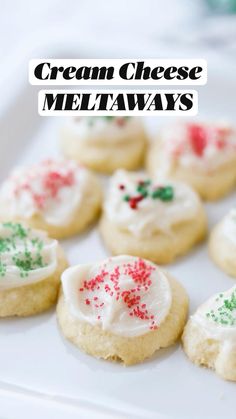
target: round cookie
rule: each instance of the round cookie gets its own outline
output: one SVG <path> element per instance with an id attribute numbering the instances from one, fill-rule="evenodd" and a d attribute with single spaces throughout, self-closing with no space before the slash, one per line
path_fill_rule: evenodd
<path id="1" fill-rule="evenodd" d="M 189 320 L 186 326 L 182 338 L 184 351 L 193 363 L 214 369 L 218 375 L 227 380 L 236 381 L 236 288 L 235 286 L 229 290 L 218 294 L 209 299 L 206 303 L 199 307 L 195 314 Z"/>
<path id="2" fill-rule="evenodd" d="M 117 256 L 93 265 L 80 265 L 67 269 L 62 276 L 62 291 L 58 302 L 57 311 L 58 321 L 64 336 L 85 352 L 96 357 L 116 361 L 120 361 L 127 365 L 138 363 L 151 356 L 159 349 L 173 344 L 178 338 L 185 324 L 188 307 L 188 298 L 184 289 L 178 282 L 149 261 L 129 256 Z"/>
<path id="3" fill-rule="evenodd" d="M 113 175 L 107 197 L 104 204 L 103 213 L 100 224 L 100 232 L 106 245 L 114 255 L 121 254 L 128 254 L 149 259 L 159 264 L 171 263 L 176 257 L 185 254 L 191 247 L 204 238 L 206 231 L 206 216 L 202 205 L 196 193 L 187 185 L 171 181 L 165 181 L 160 184 L 150 179 L 145 175 L 127 172 L 119 170 Z"/>
<path id="4" fill-rule="evenodd" d="M 65 156 L 74 159 L 79 162 L 96 171 L 104 173 L 110 173 L 119 168 L 124 168 L 130 170 L 138 168 L 143 162 L 147 140 L 145 131 L 140 119 L 133 117 L 122 117 L 104 116 L 102 117 L 78 117 L 69 119 L 67 123 L 62 130 L 61 137 L 61 147 Z"/>
<path id="5" fill-rule="evenodd" d="M 236 209 L 232 209 L 224 218 L 219 224 L 215 226 L 210 236 L 209 245 L 209 252 L 212 258 L 217 265 L 224 271 L 231 276 L 236 277 Z"/>
<path id="6" fill-rule="evenodd" d="M 61 274 L 67 266 L 67 263 L 63 252 L 57 241 L 49 238 L 45 232 L 38 230 L 33 230 L 23 224 L 7 222 L 0 224 L 0 317 L 13 316 L 28 316 L 39 313 L 48 309 L 56 302 L 60 283 L 60 278 Z"/>
<path id="7" fill-rule="evenodd" d="M 0 220 L 25 221 L 30 227 L 46 230 L 51 237 L 58 238 L 64 238 L 81 232 L 97 217 L 100 210 L 102 193 L 100 185 L 95 175 L 75 162 L 67 160 L 45 160 L 33 166 L 16 169 L 3 184 L 0 189 Z"/>
<path id="8" fill-rule="evenodd" d="M 183 123 L 163 128 L 158 139 L 153 144 L 150 148 L 147 158 L 147 168 L 150 173 L 159 179 L 168 178 L 179 180 L 186 182 L 194 188 L 204 200 L 215 200 L 221 198 L 232 190 L 236 185 L 236 131 L 228 126 L 219 124 L 215 125 L 195 123 Z"/>

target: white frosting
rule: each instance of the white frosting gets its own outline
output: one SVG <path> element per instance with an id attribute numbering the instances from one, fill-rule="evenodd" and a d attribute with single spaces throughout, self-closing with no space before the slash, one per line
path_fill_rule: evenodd
<path id="1" fill-rule="evenodd" d="M 196 312 L 191 318 L 195 322 L 199 325 L 204 333 L 210 338 L 233 345 L 236 345 L 236 286 L 235 286 L 225 292 L 217 294 L 210 298 L 207 302 L 200 306 Z M 219 321 L 214 321 L 214 315 Z M 227 301 L 230 306 L 230 310 L 227 306 Z M 220 324 L 220 318 L 223 321 Z M 227 321 L 227 324 L 222 323 Z"/>
<path id="2" fill-rule="evenodd" d="M 110 119 L 103 117 L 77 117 L 68 119 L 67 126 L 79 140 L 93 145 L 104 143 L 120 143 L 128 141 L 135 141 L 137 135 L 140 135 L 140 131 L 143 131 L 143 127 L 139 119 L 134 117 L 123 118 L 125 117 L 117 117 Z"/>
<path id="3" fill-rule="evenodd" d="M 71 161 L 53 161 L 45 161 L 30 167 L 16 169 L 4 183 L 0 190 L 0 213 L 2 218 L 8 219 L 21 218 L 26 220 L 37 214 L 41 215 L 47 223 L 57 226 L 69 223 L 80 206 L 86 189 L 89 185 L 89 173 L 86 169 Z"/>
<path id="4" fill-rule="evenodd" d="M 166 181 L 160 183 L 154 182 L 151 185 L 151 190 L 157 186 L 173 186 L 174 198 L 170 201 L 163 201 L 159 199 L 154 199 L 150 196 L 140 201 L 136 210 L 132 209 L 128 202 L 124 201 L 124 195 L 137 196 L 136 188 L 138 181 L 147 180 L 146 176 L 119 170 L 112 177 L 107 197 L 104 204 L 104 211 L 109 220 L 121 229 L 126 229 L 136 236 L 141 237 L 148 237 L 158 231 L 162 231 L 171 235 L 171 227 L 181 222 L 194 219 L 199 210 L 200 201 L 197 195 L 191 188 L 184 184 L 178 182 Z M 126 189 L 122 190 L 118 186 L 124 185 Z"/>
<path id="5" fill-rule="evenodd" d="M 222 224 L 222 231 L 225 237 L 232 242 L 232 244 L 236 246 L 236 209 L 232 209 L 226 216 L 223 221 Z"/>
<path id="6" fill-rule="evenodd" d="M 162 177 L 168 177 L 175 168 L 176 164 L 184 168 L 195 169 L 206 172 L 211 172 L 223 165 L 228 163 L 235 162 L 236 158 L 236 132 L 227 125 L 198 125 L 204 129 L 206 137 L 206 145 L 203 151 L 202 155 L 198 155 L 194 150 L 191 144 L 190 135 L 188 130 L 190 125 L 188 124 L 176 124 L 176 125 L 163 128 L 160 136 L 161 138 L 161 148 L 159 156 L 159 163 L 156 172 L 157 176 Z"/>
<path id="7" fill-rule="evenodd" d="M 25 286 L 26 285 L 35 283 L 45 279 L 55 272 L 57 265 L 57 258 L 58 244 L 56 240 L 53 240 L 47 237 L 47 234 L 42 231 L 33 230 L 16 223 L 6 223 L 4 224 L 0 224 L 0 291 L 2 290 Z M 20 233 L 17 232 L 20 227 Z M 26 232 L 25 236 L 22 232 Z"/>
<path id="8" fill-rule="evenodd" d="M 62 283 L 65 299 L 71 314 L 73 316 L 81 321 L 100 326 L 103 330 L 126 337 L 140 336 L 159 327 L 161 323 L 165 320 L 170 310 L 172 301 L 172 296 L 170 286 L 165 274 L 159 270 L 155 264 L 130 256 L 116 256 L 108 259 L 100 263 L 93 265 L 80 265 L 67 269 L 62 276 Z M 140 318 L 140 316 L 129 313 L 133 312 L 137 313 L 139 309 L 148 318 Z M 141 277 L 142 283 L 138 281 Z"/>

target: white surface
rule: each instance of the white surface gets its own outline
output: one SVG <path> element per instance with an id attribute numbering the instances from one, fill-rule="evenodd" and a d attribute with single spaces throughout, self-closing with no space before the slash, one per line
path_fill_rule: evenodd
<path id="1" fill-rule="evenodd" d="M 0 417 L 23 419 L 56 416 L 60 418 L 74 418 L 80 411 L 80 417 L 85 418 L 115 417 L 195 419 L 209 418 L 235 418 L 235 384 L 223 381 L 211 371 L 192 365 L 185 356 L 179 344 L 158 353 L 151 359 L 140 365 L 126 368 L 120 365 L 95 359 L 83 353 L 62 338 L 57 326 L 54 310 L 29 319 L 13 319 L 1 320 L 0 345 Z M 0 160 L 0 178 L 4 177 L 8 169 L 20 163 L 28 163 L 53 154 L 57 154 L 58 128 L 62 121 L 58 118 L 41 118 L 36 115 L 37 103 L 36 89 L 30 88 L 22 95 L 0 122 L 1 144 Z M 207 255 L 206 245 L 202 245 L 168 268 L 185 286 L 190 296 L 190 311 L 195 310 L 198 305 L 214 293 L 231 287 L 235 282 L 216 268 Z M 226 79 L 223 87 L 220 79 L 211 75 L 208 86 L 199 88 L 200 96 L 199 105 L 202 116 L 234 116 L 235 100 L 232 93 L 236 87 L 233 79 Z M 93 262 L 108 255 L 95 229 L 92 229 L 85 234 L 63 242 L 71 264 Z M 228 198 L 217 203 L 207 205 L 210 226 L 220 219 L 235 202 L 235 193 Z M 158 124 L 158 119 L 146 121 L 152 125 Z"/>

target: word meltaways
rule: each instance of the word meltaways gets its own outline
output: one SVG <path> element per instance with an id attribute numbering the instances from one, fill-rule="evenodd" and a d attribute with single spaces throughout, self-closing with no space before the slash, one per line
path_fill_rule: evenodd
<path id="1" fill-rule="evenodd" d="M 119 114 L 126 114 L 132 112 L 133 115 L 140 112 L 148 114 L 154 111 L 159 112 L 163 111 L 168 112 L 176 111 L 185 112 L 195 108 L 196 104 L 196 92 L 192 91 L 181 93 L 177 90 L 175 93 L 167 91 L 153 92 L 128 92 L 124 91 L 120 92 L 115 91 L 109 92 L 75 92 L 68 91 L 59 93 L 54 91 L 41 91 L 39 97 L 39 109 L 41 115 L 45 113 L 49 115 L 53 113 L 57 114 L 68 112 L 76 115 L 79 111 L 83 114 L 91 114 L 92 111 L 98 111 L 100 116 L 107 111 Z"/>
<path id="2" fill-rule="evenodd" d="M 127 60 L 117 59 L 107 60 L 103 59 L 89 60 L 74 60 L 42 59 L 40 60 L 31 60 L 29 67 L 29 80 L 31 84 L 40 85 L 74 85 L 125 86 L 130 85 L 135 86 L 133 90 L 99 90 L 95 89 L 70 91 L 66 90 L 43 90 L 39 92 L 38 108 L 41 115 L 62 115 L 67 114 L 76 115 L 80 114 L 85 115 L 97 114 L 102 115 L 145 115 L 152 113 L 183 115 L 195 115 L 198 110 L 198 91 L 188 89 L 180 90 L 160 90 L 159 85 L 196 85 L 196 86 L 205 84 L 207 80 L 207 63 L 203 60 L 166 59 L 162 60 Z M 148 90 L 136 90 L 139 85 L 146 85 L 153 86 Z"/>

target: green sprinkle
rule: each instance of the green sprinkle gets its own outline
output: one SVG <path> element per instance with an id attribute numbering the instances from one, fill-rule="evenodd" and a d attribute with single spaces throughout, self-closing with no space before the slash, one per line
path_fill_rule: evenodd
<path id="1" fill-rule="evenodd" d="M 22 225 L 18 223 L 13 223 L 9 222 L 7 223 L 3 223 L 3 227 L 11 229 L 13 234 L 13 237 L 24 238 L 28 237 L 27 236 L 27 231 Z"/>
<path id="2" fill-rule="evenodd" d="M 128 195 L 124 195 L 123 200 L 127 202 L 130 200 L 130 196 Z"/>
<path id="3" fill-rule="evenodd" d="M 146 191 L 146 187 L 143 185 L 139 184 L 136 189 L 138 193 L 139 192 L 142 193 L 144 191 Z"/>
<path id="4" fill-rule="evenodd" d="M 148 191 L 147 190 L 143 190 L 141 193 L 141 194 L 145 199 L 148 195 Z"/>
<path id="5" fill-rule="evenodd" d="M 165 187 L 160 187 L 154 190 L 152 194 L 152 198 L 155 199 L 159 199 L 163 201 L 169 201 L 173 200 L 174 196 L 174 191 L 172 186 L 167 186 Z"/>
<path id="6" fill-rule="evenodd" d="M 142 195 L 142 196 L 147 197 L 148 195 L 148 191 L 146 187 L 139 185 L 136 190 L 138 190 L 136 191 Z"/>
<path id="7" fill-rule="evenodd" d="M 169 186 L 168 186 L 164 188 L 163 189 L 163 190 L 161 198 L 164 201 L 171 201 L 173 198 L 173 187 Z"/>
<path id="8" fill-rule="evenodd" d="M 21 277 L 24 278 L 30 273 L 28 272 L 47 266 L 42 257 L 43 241 L 37 237 L 30 239 L 29 236 L 30 229 L 27 229 L 18 223 L 12 223 L 3 223 L 2 225 L 5 229 L 9 230 L 7 237 L 0 237 L 0 277 L 4 277 L 7 272 L 7 266 L 3 261 L 4 255 L 10 254 L 11 260 L 9 264 L 10 266 L 12 264 L 18 268 Z M 28 247 L 30 242 L 34 250 L 33 254 Z M 19 247 L 23 250 L 18 251 Z"/>
<path id="9" fill-rule="evenodd" d="M 172 201 L 174 198 L 174 191 L 173 187 L 169 185 L 165 186 L 163 186 L 153 187 L 152 181 L 149 179 L 145 179 L 147 180 L 138 180 L 134 190 L 132 194 L 124 194 L 122 198 L 125 202 L 133 203 L 134 200 L 135 204 L 135 209 L 138 209 L 139 202 L 140 202 L 144 199 L 149 197 L 154 200 L 158 199 L 163 201 L 164 202 Z M 125 189 L 125 185 L 124 187 L 119 189 Z"/>
<path id="10" fill-rule="evenodd" d="M 215 311 L 212 309 L 208 312 L 206 313 L 206 317 L 210 319 L 214 322 L 218 324 L 229 326 L 236 326 L 236 291 L 233 291 L 229 299 L 224 299 L 224 294 L 219 294 L 215 301 L 220 303 L 221 304 Z"/>
<path id="11" fill-rule="evenodd" d="M 156 199 L 161 198 L 162 195 L 161 188 L 157 188 L 157 189 L 153 191 L 152 195 L 151 195 L 153 199 Z"/>

